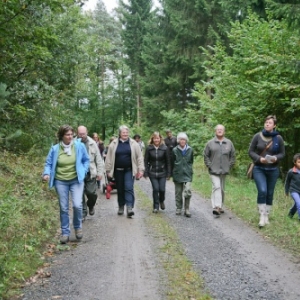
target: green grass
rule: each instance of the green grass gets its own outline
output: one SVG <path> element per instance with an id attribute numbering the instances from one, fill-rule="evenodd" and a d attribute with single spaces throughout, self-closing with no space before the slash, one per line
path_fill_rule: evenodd
<path id="1" fill-rule="evenodd" d="M 258 230 L 259 233 L 274 244 L 293 254 L 299 259 L 300 257 L 299 249 L 300 245 L 300 223 L 296 214 L 293 219 L 288 218 L 287 216 L 289 209 L 293 203 L 292 198 L 284 196 L 284 187 L 281 179 L 279 179 L 276 186 L 272 210 L 270 214 L 270 225 L 266 226 L 260 230 Z M 249 225 L 257 230 L 258 227 L 259 217 L 256 203 L 257 193 L 256 187 L 254 181 L 246 179 L 246 176 L 242 178 L 227 176 L 225 190 L 226 190 L 225 201 L 225 206 L 235 213 L 240 218 Z M 210 199 L 211 191 L 211 181 L 206 168 L 201 160 L 197 160 L 194 165 L 193 189 L 201 194 L 205 199 Z"/>
<path id="2" fill-rule="evenodd" d="M 43 167 L 43 161 L 32 158 L 21 156 L 17 156 L 4 151 L 0 157 L 0 238 L 1 242 L 0 247 L 0 299 L 11 299 L 13 295 L 19 292 L 19 288 L 24 284 L 26 280 L 36 272 L 37 268 L 44 263 L 43 251 L 45 250 L 45 243 L 53 237 L 57 229 L 58 219 L 58 207 L 56 197 L 54 193 L 48 191 L 47 184 L 43 184 L 41 180 L 41 175 Z"/>
<path id="3" fill-rule="evenodd" d="M 148 227 L 157 240 L 156 242 L 159 246 L 157 253 L 159 260 L 165 271 L 167 276 L 167 280 L 165 284 L 167 299 L 174 300 L 183 300 L 187 299 L 208 300 L 212 298 L 204 292 L 203 280 L 199 276 L 193 269 L 192 263 L 187 258 L 184 252 L 184 250 L 176 233 L 172 227 L 168 223 L 162 214 L 152 214 L 152 201 L 136 186 L 136 193 L 139 203 L 139 207 L 148 213 L 146 220 Z"/>

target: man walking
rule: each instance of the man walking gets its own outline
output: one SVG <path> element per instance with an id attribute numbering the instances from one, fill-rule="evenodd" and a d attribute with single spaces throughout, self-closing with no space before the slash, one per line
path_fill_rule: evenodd
<path id="1" fill-rule="evenodd" d="M 96 143 L 93 139 L 88 136 L 87 128 L 83 126 L 79 126 L 77 132 L 78 138 L 81 138 L 81 141 L 85 146 L 89 155 L 90 160 L 90 164 L 89 171 L 86 176 L 84 180 L 84 191 L 82 199 L 83 215 L 84 219 L 87 215 L 87 206 L 89 209 L 89 214 L 94 216 L 95 210 L 95 206 L 97 198 L 97 181 L 102 179 L 102 175 L 104 170 L 104 164 L 98 147 Z M 86 204 L 85 198 L 85 194 L 88 200 Z"/>
<path id="2" fill-rule="evenodd" d="M 213 214 L 218 216 L 225 211 L 222 208 L 224 201 L 225 177 L 233 166 L 235 162 L 235 149 L 232 143 L 229 139 L 225 138 L 225 127 L 219 124 L 215 128 L 215 137 L 208 142 L 205 147 L 204 152 L 204 162 L 208 169 L 211 178 L 212 184 L 212 193 L 211 198 L 213 210 Z"/>
<path id="3" fill-rule="evenodd" d="M 167 135 L 165 139 L 164 140 L 165 145 L 168 147 L 170 155 L 172 152 L 173 148 L 177 146 L 177 138 L 173 136 L 172 137 L 172 133 L 171 130 L 166 130 L 166 135 Z"/>

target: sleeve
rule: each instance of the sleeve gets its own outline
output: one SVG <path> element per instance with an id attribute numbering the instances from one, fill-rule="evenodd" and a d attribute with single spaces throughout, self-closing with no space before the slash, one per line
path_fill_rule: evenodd
<path id="1" fill-rule="evenodd" d="M 290 169 L 287 174 L 287 175 L 284 186 L 285 192 L 285 194 L 288 194 L 289 192 L 290 186 L 290 182 L 292 177 L 292 173 Z"/>
<path id="2" fill-rule="evenodd" d="M 84 167 L 85 171 L 85 174 L 87 174 L 89 170 L 90 160 L 89 155 L 87 151 L 85 146 L 81 143 L 80 143 L 82 154 L 82 163 Z"/>
<path id="3" fill-rule="evenodd" d="M 145 169 L 144 160 L 142 152 L 139 145 L 136 143 L 135 147 L 134 145 L 135 151 L 135 153 L 137 161 L 137 168 L 138 172 L 143 173 L 144 173 Z"/>
<path id="4" fill-rule="evenodd" d="M 53 160 L 54 150 L 53 145 L 50 149 L 48 154 L 46 160 L 44 167 L 43 176 L 45 175 L 49 175 L 50 176 L 52 169 Z"/>
<path id="5" fill-rule="evenodd" d="M 233 144 L 231 141 L 231 146 L 230 161 L 230 168 L 232 168 L 234 166 L 236 158 L 235 153 L 235 149 Z"/>
<path id="6" fill-rule="evenodd" d="M 167 176 L 168 178 L 171 177 L 171 161 L 170 152 L 168 148 L 169 147 L 166 147 L 165 156 L 166 164 Z"/>
<path id="7" fill-rule="evenodd" d="M 285 148 L 283 138 L 280 136 L 278 136 L 279 144 L 279 152 L 274 156 L 276 156 L 278 161 L 283 159 L 285 155 Z"/>
<path id="8" fill-rule="evenodd" d="M 250 144 L 249 148 L 248 153 L 253 162 L 256 163 L 260 161 L 260 155 L 255 152 L 257 146 L 258 140 L 258 135 L 260 134 L 255 134 Z"/>
<path id="9" fill-rule="evenodd" d="M 210 150 L 209 143 L 207 143 L 204 150 L 203 154 L 204 158 L 204 162 L 207 168 L 209 169 L 211 165 L 210 154 Z"/>
<path id="10" fill-rule="evenodd" d="M 145 151 L 144 163 L 145 169 L 144 176 L 147 177 L 148 177 L 149 167 L 148 163 L 149 155 L 149 148 L 147 147 Z"/>
<path id="11" fill-rule="evenodd" d="M 102 176 L 102 175 L 104 171 L 104 164 L 103 159 L 100 152 L 98 147 L 96 147 L 97 149 L 95 158 L 95 162 L 97 167 L 97 176 Z"/>

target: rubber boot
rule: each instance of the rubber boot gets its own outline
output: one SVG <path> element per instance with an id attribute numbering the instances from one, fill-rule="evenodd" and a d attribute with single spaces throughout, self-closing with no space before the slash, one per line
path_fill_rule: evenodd
<path id="1" fill-rule="evenodd" d="M 266 205 L 264 204 L 258 204 L 258 209 L 260 216 L 259 225 L 258 223 L 259 227 L 264 227 L 265 225 L 265 217 Z"/>
<path id="2" fill-rule="evenodd" d="M 184 215 L 187 217 L 191 217 L 191 214 L 189 210 L 190 202 L 190 198 L 186 198 L 185 201 L 185 210 Z"/>
<path id="3" fill-rule="evenodd" d="M 269 214 L 271 210 L 272 205 L 271 207 L 271 205 L 266 205 L 265 214 L 265 224 L 268 225 L 269 223 Z"/>

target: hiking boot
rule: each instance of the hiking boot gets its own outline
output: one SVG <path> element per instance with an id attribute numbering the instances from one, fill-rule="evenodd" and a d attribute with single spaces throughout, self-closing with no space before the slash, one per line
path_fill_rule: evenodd
<path id="1" fill-rule="evenodd" d="M 66 244 L 69 240 L 69 236 L 63 235 L 61 235 L 60 238 L 60 243 L 62 244 Z"/>
<path id="2" fill-rule="evenodd" d="M 165 206 L 164 202 L 160 202 L 160 208 L 163 210 L 165 210 Z"/>
<path id="3" fill-rule="evenodd" d="M 220 216 L 221 212 L 220 213 L 220 208 L 219 207 L 215 207 L 213 210 L 213 214 L 217 216 Z"/>
<path id="4" fill-rule="evenodd" d="M 89 206 L 89 215 L 94 215 L 95 213 L 95 207 L 90 208 Z"/>
<path id="5" fill-rule="evenodd" d="M 219 211 L 221 214 L 225 212 L 222 208 L 219 208 Z"/>
<path id="6" fill-rule="evenodd" d="M 153 209 L 153 213 L 158 213 L 158 209 Z"/>
<path id="7" fill-rule="evenodd" d="M 132 207 L 128 206 L 127 209 L 127 217 L 130 217 L 134 215 L 134 213 L 132 209 Z"/>
<path id="8" fill-rule="evenodd" d="M 76 229 L 75 232 L 76 237 L 79 241 L 80 240 L 83 238 L 83 233 L 81 227 L 80 229 Z"/>
<path id="9" fill-rule="evenodd" d="M 176 215 L 181 215 L 181 209 L 176 209 Z"/>
<path id="10" fill-rule="evenodd" d="M 289 218 L 293 218 L 294 214 L 290 211 L 289 210 L 288 216 Z"/>
<path id="11" fill-rule="evenodd" d="M 123 215 L 124 213 L 124 206 L 120 206 L 118 210 L 118 215 Z"/>

